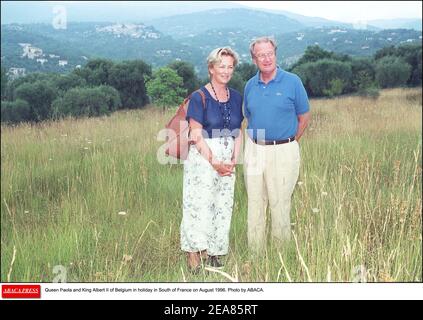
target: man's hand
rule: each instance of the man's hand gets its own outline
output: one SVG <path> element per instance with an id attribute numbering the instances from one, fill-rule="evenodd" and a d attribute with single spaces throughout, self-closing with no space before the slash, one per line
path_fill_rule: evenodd
<path id="1" fill-rule="evenodd" d="M 300 139 L 309 123 L 311 116 L 310 112 L 306 112 L 306 113 L 299 115 L 298 116 L 298 120 L 299 124 L 298 125 L 298 130 L 296 135 L 295 138 L 298 141 Z"/>

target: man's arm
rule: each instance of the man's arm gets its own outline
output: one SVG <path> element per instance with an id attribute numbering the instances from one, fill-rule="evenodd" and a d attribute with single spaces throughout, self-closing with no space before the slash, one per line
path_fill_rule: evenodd
<path id="1" fill-rule="evenodd" d="M 310 112 L 307 112 L 303 114 L 297 116 L 299 124 L 298 125 L 298 129 L 295 138 L 298 141 L 301 137 L 303 135 L 304 131 L 308 125 L 311 117 Z"/>

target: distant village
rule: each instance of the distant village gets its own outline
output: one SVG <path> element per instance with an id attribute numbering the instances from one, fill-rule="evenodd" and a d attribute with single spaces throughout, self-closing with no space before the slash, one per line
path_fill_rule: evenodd
<path id="1" fill-rule="evenodd" d="M 126 36 L 133 38 L 148 39 L 158 39 L 162 36 L 159 33 L 153 32 L 146 26 L 142 24 L 116 24 L 104 27 L 96 27 L 95 32 L 101 33 L 103 32 L 112 34 L 117 37 Z M 59 55 L 53 54 L 47 54 L 42 51 L 44 50 L 29 43 L 19 43 L 22 49 L 22 58 L 27 58 L 35 61 L 41 65 L 43 65 L 49 61 L 54 60 L 57 65 L 61 67 L 64 67 L 68 65 L 68 60 L 62 59 Z M 26 68 L 10 67 L 7 73 L 9 79 L 13 80 L 19 77 L 26 75 Z M 171 50 L 158 50 L 157 55 L 171 55 Z M 82 56 L 83 60 L 88 60 L 88 57 Z M 80 68 L 82 65 L 76 65 L 75 68 Z"/>
<path id="2" fill-rule="evenodd" d="M 97 27 L 91 32 L 100 33 L 108 33 L 118 38 L 123 37 L 128 37 L 136 39 L 157 39 L 161 38 L 161 34 L 156 32 L 149 27 L 142 24 L 120 23 L 115 24 L 102 27 Z M 22 50 L 21 57 L 33 60 L 42 66 L 49 61 L 60 67 L 65 67 L 70 64 L 67 59 L 62 58 L 58 55 L 50 53 L 44 53 L 42 49 L 35 46 L 30 43 L 18 43 Z M 340 40 L 337 35 L 348 33 L 348 30 L 341 28 L 335 28 L 331 29 L 323 28 L 316 28 L 316 31 L 325 32 L 334 37 L 329 41 L 336 42 Z M 7 73 L 8 77 L 12 80 L 26 75 L 26 68 L 16 67 L 10 67 Z M 154 52 L 157 57 L 171 57 L 173 54 L 172 50 L 164 48 Z M 296 62 L 302 56 L 298 54 L 290 57 L 284 57 L 284 64 L 290 65 Z M 303 32 L 298 32 L 294 38 L 298 41 L 303 41 L 308 35 Z M 396 34 L 394 31 L 388 38 L 377 38 L 380 40 L 392 42 Z M 240 53 L 240 57 L 241 61 L 249 61 L 249 53 Z M 411 43 L 421 40 L 423 36 L 419 36 L 419 39 L 409 39 L 401 41 L 401 43 Z M 368 45 L 364 45 L 359 49 L 367 51 L 371 47 Z M 373 37 L 365 37 L 366 42 L 373 41 Z M 351 39 L 342 41 L 347 44 L 352 44 Z M 236 46 L 234 41 L 230 38 L 230 45 Z M 233 32 L 228 32 L 231 36 L 236 34 Z M 86 56 L 82 56 L 83 60 L 88 60 Z M 319 42 L 314 42 L 314 45 L 320 45 Z M 75 68 L 81 68 L 81 65 L 76 65 Z M 175 60 L 182 60 L 175 56 Z M 18 28 L 15 25 L 10 28 Z M 222 32 L 218 32 L 218 35 L 222 35 Z M 235 33 L 242 33 L 240 31 Z"/>
<path id="3" fill-rule="evenodd" d="M 118 37 L 124 36 L 128 36 L 133 38 L 150 39 L 158 39 L 162 36 L 158 33 L 151 31 L 151 27 L 148 27 L 142 24 L 128 24 L 122 23 L 124 24 L 116 24 L 104 27 L 96 27 L 96 32 L 103 32 L 110 33 Z"/>
<path id="4" fill-rule="evenodd" d="M 42 65 L 50 60 L 48 58 L 52 59 L 57 60 L 57 65 L 63 67 L 68 64 L 68 60 L 64 59 L 60 59 L 60 56 L 53 54 L 45 54 L 42 49 L 34 46 L 29 43 L 18 43 L 22 48 L 22 53 L 21 57 L 25 59 L 25 57 L 29 59 L 34 60 Z M 9 78 L 13 80 L 19 77 L 26 75 L 26 68 L 21 68 L 13 67 L 8 69 L 8 74 Z M 77 67 L 81 67 L 79 64 Z"/>

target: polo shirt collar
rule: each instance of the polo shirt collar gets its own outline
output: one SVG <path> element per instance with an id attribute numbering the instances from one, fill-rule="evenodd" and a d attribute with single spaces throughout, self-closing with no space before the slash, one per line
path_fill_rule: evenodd
<path id="1" fill-rule="evenodd" d="M 275 76 L 270 82 L 272 81 L 279 82 L 281 81 L 284 75 L 284 71 L 278 66 L 277 67 L 277 71 Z M 260 79 L 260 72 L 259 70 L 255 76 L 255 81 L 256 85 L 259 85 L 260 81 L 262 84 L 262 81 Z"/>

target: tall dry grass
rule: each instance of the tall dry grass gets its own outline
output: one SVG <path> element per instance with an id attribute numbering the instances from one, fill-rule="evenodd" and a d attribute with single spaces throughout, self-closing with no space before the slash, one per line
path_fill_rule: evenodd
<path id="1" fill-rule="evenodd" d="M 302 157 L 300 178 L 293 197 L 292 220 L 293 241 L 281 245 L 269 241 L 264 258 L 251 258 L 247 246 L 247 198 L 242 176 L 242 166 L 238 166 L 234 210 L 231 231 L 230 253 L 227 257 L 225 274 L 208 272 L 195 276 L 186 272 L 184 255 L 179 251 L 179 229 L 182 201 L 182 165 L 159 165 L 155 154 L 162 143 L 155 138 L 170 116 L 171 111 L 164 114 L 152 107 L 143 110 L 118 112 L 109 117 L 77 120 L 69 119 L 32 126 L 27 124 L 1 128 L 1 280 L 19 282 L 52 282 L 63 276 L 66 281 L 91 282 L 245 281 L 249 282 L 392 281 L 422 281 L 422 256 L 421 147 L 422 111 L 421 88 L 384 90 L 378 99 L 347 97 L 311 101 L 312 122 L 300 144 Z M 61 275 L 54 266 L 63 266 Z"/>

